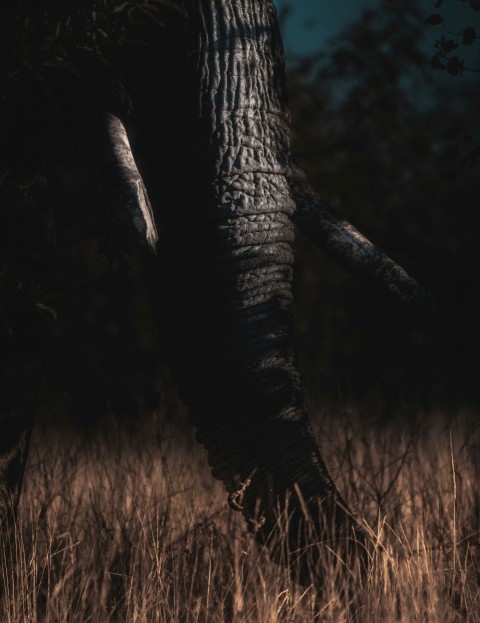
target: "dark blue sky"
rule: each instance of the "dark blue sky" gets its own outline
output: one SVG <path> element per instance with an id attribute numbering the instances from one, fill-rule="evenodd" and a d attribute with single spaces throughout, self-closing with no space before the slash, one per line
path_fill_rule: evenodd
<path id="1" fill-rule="evenodd" d="M 365 9 L 372 8 L 379 5 L 379 0 L 273 0 L 279 8 L 287 4 L 294 7 L 292 14 L 287 25 L 287 30 L 284 34 L 284 41 L 287 52 L 300 53 L 307 53 L 316 51 L 322 47 L 328 39 L 340 32 L 349 22 L 357 19 Z M 440 9 L 436 9 L 434 0 L 418 0 L 418 6 L 425 12 L 425 17 L 434 12 L 441 12 L 447 20 L 449 28 L 453 30 L 462 30 L 474 21 L 479 22 L 479 13 L 474 13 L 470 8 L 468 2 L 445 0 Z M 432 50 L 435 39 L 442 35 L 449 36 L 439 27 L 426 27 L 427 45 Z"/>
<path id="2" fill-rule="evenodd" d="M 287 4 L 294 7 L 287 26 L 287 31 L 284 35 L 284 41 L 287 52 L 300 53 L 309 53 L 317 50 L 323 46 L 328 39 L 338 33 L 348 22 L 356 19 L 363 11 L 376 5 L 377 0 L 294 0 L 274 0 L 278 8 Z"/>

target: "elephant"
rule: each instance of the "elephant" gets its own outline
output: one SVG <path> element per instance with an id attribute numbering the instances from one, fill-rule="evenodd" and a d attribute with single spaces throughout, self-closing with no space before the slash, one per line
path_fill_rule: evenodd
<path id="1" fill-rule="evenodd" d="M 345 542 L 363 543 L 366 538 L 328 472 L 310 425 L 297 363 L 293 322 L 292 277 L 295 226 L 345 268 L 411 307 L 430 311 L 432 302 L 418 283 L 339 215 L 309 185 L 304 173 L 293 164 L 290 151 L 290 125 L 283 49 L 276 10 L 272 0 L 186 0 L 167 46 L 176 46 L 173 55 L 162 62 L 164 74 L 156 84 L 152 77 L 159 74 L 160 52 L 153 47 L 140 72 L 136 60 L 129 59 L 118 75 L 89 74 L 61 89 L 66 114 L 54 120 L 58 131 L 50 142 L 43 176 L 30 187 L 25 214 L 54 214 L 64 201 L 88 201 L 93 195 L 110 204 L 115 215 L 146 250 L 145 255 L 160 332 L 182 400 L 186 403 L 198 441 L 206 447 L 213 476 L 223 481 L 231 508 L 242 513 L 256 540 L 270 547 L 273 557 L 298 570 L 304 563 L 303 552 L 308 545 L 326 539 L 343 552 Z M 40 389 L 47 337 L 34 340 L 24 333 L 24 339 L 9 346 L 8 366 L 2 363 L 0 494 L 4 516 L 15 513 L 27 454 L 33 414 Z M 28 324 L 28 307 L 18 304 L 15 322 Z M 51 217 L 41 219 L 48 256 Z M 288 517 L 287 539 L 280 529 L 282 517 Z"/>

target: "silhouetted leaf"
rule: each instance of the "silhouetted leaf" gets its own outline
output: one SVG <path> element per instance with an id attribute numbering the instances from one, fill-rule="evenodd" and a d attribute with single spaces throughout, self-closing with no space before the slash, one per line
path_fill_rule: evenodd
<path id="1" fill-rule="evenodd" d="M 443 22 L 443 18 L 440 14 L 436 13 L 432 14 L 423 21 L 427 25 L 437 25 L 442 23 Z"/>
<path id="2" fill-rule="evenodd" d="M 432 57 L 430 62 L 431 66 L 434 70 L 445 70 L 446 68 L 445 64 L 441 62 L 440 58 L 438 54 L 437 54 Z"/>
<path id="3" fill-rule="evenodd" d="M 435 7 L 438 8 L 440 7 L 443 2 L 443 0 L 436 0 Z"/>
<path id="4" fill-rule="evenodd" d="M 448 40 L 442 39 L 440 42 L 440 46 L 442 50 L 445 54 L 448 54 L 455 49 L 459 47 L 457 43 L 453 40 L 452 39 Z"/>
<path id="5" fill-rule="evenodd" d="M 476 11 L 480 11 L 480 0 L 470 0 L 470 5 L 472 9 Z"/>
<path id="6" fill-rule="evenodd" d="M 450 75 L 455 76 L 460 75 L 463 71 L 463 61 L 462 61 L 457 57 L 452 57 L 452 58 L 448 60 L 447 66 L 447 70 Z"/>
<path id="7" fill-rule="evenodd" d="M 467 27 L 464 31 L 463 35 L 463 39 L 462 41 L 464 45 L 470 45 L 475 41 L 476 37 L 476 32 L 473 27 Z"/>

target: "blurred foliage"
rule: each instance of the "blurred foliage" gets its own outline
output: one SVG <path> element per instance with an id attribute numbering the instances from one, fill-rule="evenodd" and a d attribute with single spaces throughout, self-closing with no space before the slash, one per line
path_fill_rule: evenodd
<path id="1" fill-rule="evenodd" d="M 409 271 L 431 293 L 440 311 L 435 317 L 421 317 L 380 296 L 322 257 L 303 237 L 298 239 L 296 293 L 299 347 L 304 375 L 311 392 L 376 403 L 388 412 L 408 403 L 427 405 L 478 402 L 478 366 L 474 365 L 480 344 L 477 320 L 480 310 L 480 254 L 478 247 L 479 208 L 478 116 L 475 110 L 479 85 L 456 85 L 455 91 L 440 87 L 428 73 L 424 39 L 424 18 L 415 2 L 383 2 L 373 11 L 367 11 L 315 57 L 298 60 L 289 75 L 293 129 L 294 156 L 319 191 L 373 241 Z"/>
<path id="2" fill-rule="evenodd" d="M 6 188 L 7 176 L 15 176 L 12 185 L 26 189 L 38 178 L 46 159 L 45 151 L 51 148 L 48 137 L 56 116 L 61 115 L 65 99 L 74 84 L 82 80 L 99 87 L 106 77 L 121 73 L 123 60 L 139 46 L 146 46 L 161 33 L 164 16 L 171 11 L 181 12 L 181 0 L 130 0 L 123 2 L 112 0 L 71 0 L 67 2 L 55 0 L 39 3 L 31 0 L 4 3 L 0 11 L 0 104 L 2 108 L 2 134 L 11 140 L 3 143 L 0 158 L 0 192 Z"/>
<path id="3" fill-rule="evenodd" d="M 25 74 L 42 81 L 44 68 L 55 67 L 66 69 L 77 75 L 82 72 L 82 55 L 90 56 L 95 60 L 110 65 L 115 48 L 133 45 L 148 45 L 148 38 L 133 36 L 132 29 L 138 34 L 138 26 L 144 27 L 147 33 L 150 25 L 163 26 L 165 10 L 182 11 L 179 0 L 127 0 L 120 2 L 113 0 L 71 0 L 67 2 L 55 0 L 39 3 L 32 0 L 9 2 L 2 10 L 2 34 L 1 45 L 3 50 L 1 69 L 2 73 L 7 72 L 11 80 L 21 79 Z"/>
<path id="4" fill-rule="evenodd" d="M 452 76 L 458 76 L 468 72 L 480 73 L 480 61 L 478 56 L 480 35 L 480 0 L 453 0 L 457 5 L 459 1 L 468 4 L 472 11 L 471 23 L 467 24 L 459 31 L 452 31 L 442 13 L 437 12 L 429 15 L 423 22 L 429 26 L 440 26 L 445 34 L 439 37 L 435 43 L 436 52 L 431 58 L 430 62 L 433 69 L 439 71 L 445 71 Z M 477 67 L 465 63 L 465 58 L 460 58 L 467 52 L 473 60 L 473 54 L 470 48 L 476 48 L 477 56 L 474 62 Z M 445 5 L 443 0 L 434 0 L 435 8 L 438 9 Z M 452 0 L 446 1 L 452 3 Z"/>
<path id="5" fill-rule="evenodd" d="M 1 366 L 12 366 L 8 358 L 29 338 L 31 350 L 49 348 L 51 357 L 47 401 L 55 409 L 61 405 L 87 419 L 109 409 L 125 413 L 143 409 L 146 394 L 151 405 L 158 381 L 151 358 L 155 343 L 155 334 L 145 310 L 148 306 L 144 283 L 138 276 L 139 252 L 114 225 L 104 205 L 90 191 L 66 205 L 55 206 L 46 182 L 46 169 L 51 166 L 58 133 L 68 133 L 68 108 L 79 87 L 102 90 L 109 79 L 121 74 L 124 59 L 163 35 L 166 16 L 182 12 L 181 0 L 81 0 L 36 2 L 25 0 L 5 3 L 0 10 L 0 131 L 2 138 L 0 157 L 0 350 L 3 354 Z"/>

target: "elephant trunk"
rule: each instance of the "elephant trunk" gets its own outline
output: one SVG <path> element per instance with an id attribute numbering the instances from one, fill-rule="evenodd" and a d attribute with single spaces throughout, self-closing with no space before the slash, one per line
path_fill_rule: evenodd
<path id="1" fill-rule="evenodd" d="M 289 166 L 289 117 L 287 109 L 282 47 L 275 10 L 270 0 L 221 1 L 192 0 L 189 17 L 193 36 L 191 50 L 192 92 L 200 95 L 193 104 L 189 133 L 189 152 L 183 163 L 180 207 L 169 213 L 170 247 L 164 247 L 167 261 L 176 263 L 169 285 L 177 302 L 166 335 L 175 374 L 197 431 L 197 438 L 206 446 L 214 475 L 224 481 L 233 501 L 255 525 L 254 516 L 262 515 L 263 529 L 257 534 L 266 541 L 278 518 L 274 508 L 280 498 L 291 492 L 299 514 L 302 501 L 312 508 L 320 501 L 343 504 L 322 460 L 306 415 L 294 347 L 292 295 L 291 291 L 293 226 L 290 217 L 294 209 L 287 178 Z M 170 332 L 170 327 L 181 326 L 180 332 Z M 344 520 L 349 512 L 339 511 Z M 243 501 L 236 496 L 244 492 Z"/>

